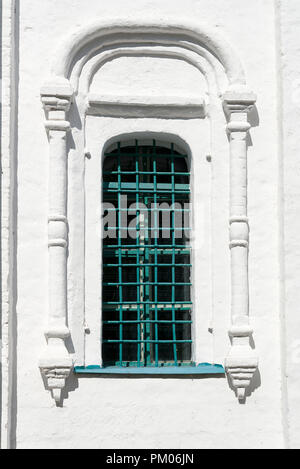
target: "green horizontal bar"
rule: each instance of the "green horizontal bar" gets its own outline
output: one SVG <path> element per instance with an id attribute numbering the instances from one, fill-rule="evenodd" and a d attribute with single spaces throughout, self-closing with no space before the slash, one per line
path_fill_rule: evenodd
<path id="1" fill-rule="evenodd" d="M 131 189 L 135 190 L 137 189 L 137 185 L 134 181 L 134 183 L 128 182 L 121 182 L 120 186 L 118 182 L 104 182 L 103 184 L 103 188 L 106 189 L 106 188 L 111 189 Z M 140 183 L 138 184 L 138 188 L 139 190 L 146 189 L 152 189 L 156 192 L 159 192 L 161 190 L 172 190 L 172 184 L 164 183 L 158 183 L 156 186 L 156 190 L 154 190 L 154 184 L 152 183 Z M 175 184 L 175 190 L 185 190 L 189 192 L 190 190 L 190 186 L 185 184 Z"/>
<path id="2" fill-rule="evenodd" d="M 103 324 L 147 324 L 145 323 L 154 324 L 190 324 L 194 323 L 192 321 L 184 320 L 130 320 L 126 321 L 122 320 L 124 321 L 103 321 Z"/>
<path id="3" fill-rule="evenodd" d="M 122 193 L 133 193 L 162 194 L 166 195 L 173 194 L 183 194 L 189 195 L 190 193 L 189 191 L 183 190 L 175 190 L 163 189 L 158 190 L 142 189 L 123 189 L 125 188 L 112 189 L 108 188 L 103 190 L 104 194 Z"/>
<path id="4" fill-rule="evenodd" d="M 118 227 L 112 227 L 106 226 L 105 228 L 104 226 L 104 231 L 111 231 L 109 230 L 119 231 L 123 230 L 130 231 L 189 231 L 193 229 L 191 228 L 187 227 L 183 227 L 175 228 L 177 227 L 160 228 L 158 227 L 152 228 L 148 226 L 144 227 L 138 227 L 140 226 L 132 227 L 122 227 L 124 226 Z M 168 239 L 170 238 L 165 238 Z"/>
<path id="5" fill-rule="evenodd" d="M 128 305 L 129 307 L 124 306 L 124 302 L 122 305 L 108 305 L 104 304 L 103 311 L 108 312 L 106 313 L 113 312 L 118 312 L 119 308 L 120 307 L 123 307 L 123 311 L 131 313 L 132 312 L 137 312 L 138 307 L 142 308 L 141 305 L 138 305 L 133 302 L 132 304 Z M 154 306 L 152 305 L 147 305 L 150 307 L 150 311 L 152 312 L 157 310 L 158 314 L 159 313 L 163 311 L 168 313 L 173 311 L 172 306 L 168 308 L 159 306 L 159 305 Z M 176 308 L 177 305 L 172 305 L 175 306 L 175 310 L 179 313 L 184 312 L 188 312 L 192 311 L 190 306 Z M 165 320 L 161 320 L 157 319 L 157 322 L 162 322 Z M 180 322 L 181 320 L 176 320 L 175 318 L 174 322 Z M 139 318 L 136 322 L 142 322 Z M 168 320 L 167 320 L 164 322 L 173 322 Z M 133 321 L 129 320 L 129 324 Z M 192 324 L 192 321 L 186 321 L 187 322 L 191 322 Z M 139 312 L 143 312 L 142 310 Z M 182 320 L 184 323 L 185 321 Z"/>
<path id="6" fill-rule="evenodd" d="M 158 263 L 158 264 L 149 263 L 147 264 L 103 264 L 103 267 L 131 267 L 135 268 L 137 267 L 141 268 L 152 267 L 192 267 L 192 265 L 190 264 L 162 264 Z"/>
<path id="7" fill-rule="evenodd" d="M 151 301 L 142 301 L 138 302 L 132 302 L 128 303 L 124 302 L 105 302 L 102 304 L 107 305 L 142 305 L 152 305 L 156 304 L 155 302 Z M 191 305 L 191 307 L 193 303 L 189 301 L 179 301 L 175 302 L 169 301 L 164 303 L 162 302 L 158 302 L 157 305 L 173 305 L 171 304 L 178 305 Z"/>
<path id="8" fill-rule="evenodd" d="M 147 212 L 168 212 L 172 213 L 175 212 L 179 213 L 186 212 L 191 212 L 191 209 L 183 209 L 185 208 L 179 209 L 171 209 L 173 208 L 163 209 L 158 207 L 156 208 L 148 208 L 147 206 Z M 105 208 L 105 211 L 110 212 L 117 212 L 121 211 L 126 212 L 133 212 L 132 208 L 128 207 L 129 208 L 120 208 L 117 207 L 113 208 Z M 143 210 L 140 208 L 136 207 L 134 210 L 134 212 L 140 212 Z"/>
<path id="9" fill-rule="evenodd" d="M 143 285 L 147 286 L 150 285 L 169 286 L 191 286 L 192 284 L 193 283 L 179 282 L 151 282 L 146 281 L 142 282 L 104 282 L 103 285 L 106 286 L 139 286 Z"/>
<path id="10" fill-rule="evenodd" d="M 144 244 L 140 245 L 133 244 L 131 245 L 103 245 L 104 249 L 122 249 L 122 250 L 126 249 L 126 250 L 139 248 L 140 249 L 145 249 L 150 250 L 148 249 L 158 250 L 171 249 L 171 248 L 175 250 L 187 250 L 192 248 L 190 246 L 178 245 L 148 245 Z"/>
<path id="11" fill-rule="evenodd" d="M 129 340 L 123 339 L 114 339 L 116 340 L 110 339 L 102 339 L 102 343 L 124 343 L 122 344 L 129 343 L 136 344 L 141 343 L 146 344 L 144 343 L 164 344 L 174 344 L 179 343 L 188 344 L 192 343 L 192 340 L 148 340 L 150 339 L 140 340 L 136 339 L 132 340 L 128 339 Z"/>
<path id="12" fill-rule="evenodd" d="M 120 171 L 114 170 L 116 171 L 103 171 L 104 176 L 105 175 L 145 175 L 166 176 L 189 176 L 192 174 L 189 172 L 176 172 L 165 171 L 167 172 L 161 171 L 156 171 L 158 172 L 152 171 Z"/>
<path id="13" fill-rule="evenodd" d="M 133 258 L 140 254 L 140 250 L 145 250 L 145 248 L 148 249 L 146 245 L 143 245 L 143 249 L 141 246 L 138 251 L 134 248 L 138 247 L 134 245 L 133 244 L 132 249 L 127 248 L 123 248 L 117 247 L 117 249 L 113 251 L 109 251 L 106 246 L 104 246 L 103 255 L 104 258 L 113 257 L 118 257 L 118 249 L 122 250 L 123 255 L 125 252 L 127 257 L 131 257 Z M 149 248 L 150 254 L 153 255 L 157 252 L 158 255 L 167 255 L 169 256 L 173 254 L 173 251 L 169 249 L 169 248 L 165 250 L 160 248 L 159 249 L 155 249 L 151 248 Z M 191 252 L 190 253 L 190 248 L 186 249 L 184 248 L 177 252 L 176 255 L 185 256 L 190 256 Z"/>
<path id="14" fill-rule="evenodd" d="M 76 374 L 125 374 L 132 375 L 130 374 L 143 375 L 147 374 L 150 375 L 213 375 L 217 374 L 221 375 L 225 375 L 225 371 L 223 365 L 215 364 L 203 363 L 196 366 L 171 366 L 149 367 L 103 367 L 97 366 L 77 367 L 76 366 L 74 370 Z"/>
<path id="15" fill-rule="evenodd" d="M 165 361 L 159 360 L 155 362 L 154 361 L 154 360 L 145 365 L 140 362 L 136 361 L 126 361 L 118 362 L 120 361 L 112 362 L 108 362 L 104 364 L 104 368 L 111 367 L 119 367 L 123 368 L 140 367 L 154 368 L 177 367 L 194 367 L 196 366 L 194 362 L 190 361 L 182 361 L 178 360 L 176 365 L 173 361 Z"/>

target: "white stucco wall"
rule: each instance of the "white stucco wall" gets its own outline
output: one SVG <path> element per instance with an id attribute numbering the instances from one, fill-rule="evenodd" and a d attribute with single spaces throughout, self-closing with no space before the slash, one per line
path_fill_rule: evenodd
<path id="1" fill-rule="evenodd" d="M 299 292 L 300 253 L 299 234 L 299 211 L 300 207 L 299 178 L 300 166 L 298 154 L 299 144 L 300 102 L 300 75 L 299 52 L 300 14 L 298 1 L 290 0 L 286 2 L 281 2 L 281 27 L 280 48 L 282 65 L 281 74 L 282 87 L 281 106 L 282 114 L 278 117 L 282 123 L 282 154 L 281 163 L 282 203 L 283 226 L 282 235 L 284 248 L 283 253 L 283 312 L 285 316 L 286 330 L 284 330 L 283 343 L 285 351 L 285 360 L 284 364 L 285 378 L 282 386 L 286 386 L 287 396 L 286 404 L 288 415 L 287 421 L 290 447 L 300 448 L 300 430 L 299 417 L 300 407 L 299 386 L 300 374 L 299 369 L 300 351 Z"/>
<path id="2" fill-rule="evenodd" d="M 289 89 L 299 86 L 300 72 L 295 66 L 297 53 L 297 30 L 300 26 L 300 9 L 296 0 L 289 0 L 281 8 L 273 0 L 253 0 L 247 3 L 236 0 L 185 0 L 184 5 L 178 0 L 140 0 L 136 9 L 123 0 L 89 0 L 87 9 L 86 0 L 21 0 L 19 20 L 19 76 L 17 189 L 16 262 L 17 269 L 16 346 L 16 393 L 10 438 L 20 448 L 284 448 L 289 440 L 293 447 L 300 447 L 299 406 L 298 392 L 300 381 L 297 360 L 288 360 L 288 399 L 285 387 L 284 369 L 286 349 L 290 358 L 290 348 L 285 349 L 284 312 L 286 297 L 287 343 L 298 347 L 300 324 L 297 318 L 298 290 L 295 277 L 300 249 L 296 222 L 299 195 L 297 147 L 299 126 L 295 118 L 299 110 Z M 217 28 L 234 48 L 245 68 L 249 87 L 258 95 L 257 107 L 258 116 L 253 115 L 252 142 L 248 151 L 248 180 L 251 239 L 249 260 L 250 314 L 255 333 L 254 339 L 260 362 L 259 372 L 254 381 L 251 394 L 245 404 L 239 404 L 225 377 L 192 379 L 71 377 L 63 408 L 56 408 L 44 385 L 36 362 L 45 343 L 44 332 L 48 306 L 47 289 L 48 141 L 43 124 L 44 117 L 40 99 L 40 87 L 48 77 L 52 55 L 63 39 L 75 28 L 87 24 L 96 17 L 120 17 L 187 18 Z M 218 222 L 222 229 L 216 251 L 220 271 L 217 275 L 214 322 L 215 330 L 213 355 L 217 363 L 223 362 L 230 345 L 227 332 L 230 321 L 230 279 L 228 239 L 229 163 L 228 143 L 224 133 L 217 143 L 215 174 L 219 192 L 215 201 Z M 156 69 L 156 59 L 142 61 L 139 78 L 136 74 L 136 59 L 131 59 L 124 80 L 115 80 L 124 59 L 119 59 L 120 63 L 109 63 L 93 84 L 94 89 L 124 95 L 134 84 L 138 96 L 155 87 L 161 88 L 161 94 L 168 94 L 167 86 L 171 83 L 176 94 L 187 88 L 193 97 L 204 88 L 195 74 L 178 65 L 177 80 L 168 74 L 172 67 L 167 61 Z M 106 118 L 99 124 L 104 133 L 88 148 L 94 155 L 108 137 L 111 131 L 117 133 L 118 125 Z M 183 121 L 181 132 L 201 152 L 196 132 Z M 171 132 L 169 123 L 148 120 L 147 124 L 150 130 Z M 135 131 L 134 120 L 119 124 L 119 133 Z M 279 47 L 284 51 L 282 77 L 284 86 L 282 99 L 278 70 L 281 65 Z M 89 129 L 91 137 L 96 133 L 95 120 Z M 153 72 L 157 78 L 141 81 L 142 74 L 149 78 Z M 202 326 L 207 331 L 209 313 Z M 285 218 L 284 231 L 281 226 L 283 213 Z M 284 130 L 279 125 L 283 116 Z M 289 417 L 287 411 L 289 404 L 292 408 Z M 77 168 L 70 162 L 71 172 Z M 287 281 L 283 289 L 283 275 Z M 130 72 L 136 75 L 131 81 Z"/>

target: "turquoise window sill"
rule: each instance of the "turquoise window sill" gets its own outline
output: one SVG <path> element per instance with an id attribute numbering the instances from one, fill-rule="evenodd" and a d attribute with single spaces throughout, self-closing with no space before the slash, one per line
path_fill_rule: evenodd
<path id="1" fill-rule="evenodd" d="M 205 363 L 203 363 L 196 366 L 187 366 L 177 367 L 173 366 L 159 367 L 111 367 L 89 366 L 85 367 L 75 367 L 74 371 L 77 374 L 96 374 L 103 375 L 101 374 L 122 375 L 224 375 L 225 371 L 222 365 Z"/>

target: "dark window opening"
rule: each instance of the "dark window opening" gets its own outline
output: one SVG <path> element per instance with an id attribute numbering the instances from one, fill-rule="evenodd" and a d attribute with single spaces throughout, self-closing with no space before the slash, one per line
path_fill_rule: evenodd
<path id="1" fill-rule="evenodd" d="M 168 148 L 157 145 L 154 140 L 151 146 L 139 145 L 137 140 L 134 146 L 123 146 L 119 143 L 116 150 L 105 154 L 103 169 L 103 190 L 104 218 L 109 215 L 104 226 L 103 253 L 103 281 L 102 304 L 103 313 L 102 340 L 103 366 L 133 366 L 150 367 L 191 365 L 192 333 L 191 271 L 190 226 L 190 175 L 187 156 L 176 151 L 171 143 Z"/>

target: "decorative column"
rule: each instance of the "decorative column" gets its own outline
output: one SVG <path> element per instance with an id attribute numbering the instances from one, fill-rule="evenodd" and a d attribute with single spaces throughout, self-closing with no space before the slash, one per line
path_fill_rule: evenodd
<path id="1" fill-rule="evenodd" d="M 224 106 L 229 118 L 229 122 L 227 127 L 230 139 L 230 238 L 231 260 L 231 327 L 229 333 L 232 344 L 230 352 L 226 360 L 225 366 L 240 401 L 244 400 L 246 391 L 258 366 L 258 359 L 255 352 L 251 347 L 250 340 L 253 332 L 249 323 L 249 296 L 248 273 L 249 227 L 247 212 L 247 136 L 251 126 L 248 121 L 248 113 L 256 102 L 256 96 L 243 87 L 239 87 L 224 93 Z"/>
<path id="2" fill-rule="evenodd" d="M 48 280 L 49 284 L 49 307 L 48 326 L 45 334 L 47 341 L 46 349 L 39 362 L 39 366 L 57 405 L 61 402 L 61 392 L 72 369 L 73 363 L 65 344 L 65 340 L 71 335 L 67 325 L 67 261 L 68 239 L 67 202 L 67 134 L 71 127 L 66 117 L 70 107 L 73 93 L 68 80 L 42 88 L 41 97 L 47 119 L 45 125 L 48 135 L 50 151 L 49 172 L 49 207 L 48 230 L 49 264 Z"/>

